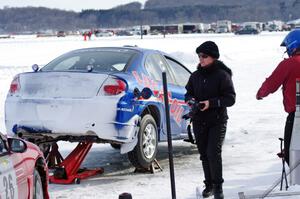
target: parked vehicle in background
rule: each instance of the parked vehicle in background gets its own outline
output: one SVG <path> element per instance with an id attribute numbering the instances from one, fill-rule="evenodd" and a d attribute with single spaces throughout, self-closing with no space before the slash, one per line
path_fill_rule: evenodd
<path id="1" fill-rule="evenodd" d="M 38 147 L 32 143 L 20 139 L 14 138 L 8 138 L 1 133 L 0 134 L 0 198 L 4 198 L 15 199 L 19 198 L 40 199 L 49 199 L 48 188 L 48 172 L 46 163 L 42 153 Z"/>
<path id="2" fill-rule="evenodd" d="M 198 24 L 194 23 L 194 24 L 192 23 L 190 24 L 182 24 L 182 33 L 187 34 L 193 33 L 197 33 L 198 29 L 199 31 Z"/>
<path id="3" fill-rule="evenodd" d="M 217 20 L 217 25 L 216 32 L 219 33 L 228 33 L 232 31 L 232 27 L 231 29 L 232 24 L 231 21 L 227 20 L 219 20 L 218 22 Z"/>
<path id="4" fill-rule="evenodd" d="M 10 37 L 12 36 L 7 34 L 5 35 L 0 34 L 0 39 L 6 39 L 12 38 L 14 37 Z"/>
<path id="5" fill-rule="evenodd" d="M 115 146 L 119 144 L 121 153 L 127 153 L 130 161 L 136 168 L 148 168 L 156 156 L 158 141 L 167 141 L 162 82 L 162 70 L 166 71 L 168 79 L 172 135 L 172 139 L 183 139 L 188 137 L 187 130 L 187 122 L 180 117 L 190 110 L 184 101 L 185 87 L 191 73 L 184 65 L 166 53 L 156 50 L 133 47 L 103 47 L 101 48 L 91 48 L 75 50 L 65 54 L 55 59 L 41 69 L 34 67 L 34 72 L 30 72 L 18 74 L 12 82 L 5 103 L 5 115 L 6 127 L 9 134 L 16 135 L 21 134 L 32 141 L 51 142 L 59 140 L 78 141 L 87 139 L 100 143 L 109 143 Z"/>
<path id="6" fill-rule="evenodd" d="M 57 37 L 65 37 L 66 35 L 65 31 L 58 31 L 57 33 Z"/>
<path id="7" fill-rule="evenodd" d="M 271 31 L 269 32 L 276 31 L 283 31 L 284 23 L 284 22 L 276 20 L 272 20 L 274 21 L 268 21 L 266 24 L 266 30 Z"/>
<path id="8" fill-rule="evenodd" d="M 235 32 L 236 35 L 253 34 L 259 34 L 259 31 L 257 29 L 250 27 L 245 27 L 247 28 L 243 28 Z"/>
<path id="9" fill-rule="evenodd" d="M 181 29 L 180 31 L 181 27 L 179 25 L 175 24 L 169 24 L 164 26 L 164 30 L 165 34 L 176 34 L 180 33 Z"/>
<path id="10" fill-rule="evenodd" d="M 128 31 L 124 30 L 119 30 L 118 32 L 117 30 L 115 34 L 118 36 L 132 36 L 133 34 Z"/>
<path id="11" fill-rule="evenodd" d="M 255 22 L 249 21 L 251 22 L 245 22 L 241 23 L 241 26 L 240 27 L 244 29 L 255 29 L 259 32 L 261 32 L 263 30 L 264 24 L 265 23 L 259 22 Z"/>
<path id="12" fill-rule="evenodd" d="M 109 31 L 96 31 L 95 34 L 96 37 L 109 37 L 114 35 L 113 32 Z"/>

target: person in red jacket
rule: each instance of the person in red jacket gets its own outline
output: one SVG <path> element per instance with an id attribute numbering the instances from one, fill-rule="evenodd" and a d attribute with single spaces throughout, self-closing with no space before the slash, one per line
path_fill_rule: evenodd
<path id="1" fill-rule="evenodd" d="M 293 127 L 295 111 L 296 99 L 296 79 L 300 77 L 300 29 L 295 29 L 288 34 L 280 45 L 286 47 L 286 51 L 289 57 L 280 62 L 276 69 L 272 73 L 264 82 L 256 94 L 256 98 L 259 100 L 278 90 L 279 87 L 282 86 L 283 98 L 284 109 L 288 114 L 286 121 L 284 133 L 284 156 L 285 160 L 289 165 L 289 151 L 292 131 Z"/>

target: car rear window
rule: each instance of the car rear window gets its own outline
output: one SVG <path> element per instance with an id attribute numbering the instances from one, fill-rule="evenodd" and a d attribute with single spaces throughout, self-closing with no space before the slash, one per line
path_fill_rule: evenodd
<path id="1" fill-rule="evenodd" d="M 123 71 L 131 60 L 138 52 L 130 49 L 111 49 L 109 50 L 87 49 L 84 50 L 80 50 L 71 52 L 61 56 L 55 59 L 51 62 L 42 68 L 41 71 L 80 71 L 84 72 L 88 71 L 93 72 L 106 72 Z"/>

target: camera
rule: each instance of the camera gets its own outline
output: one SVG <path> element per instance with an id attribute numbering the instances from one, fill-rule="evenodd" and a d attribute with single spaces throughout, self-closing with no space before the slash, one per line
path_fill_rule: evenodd
<path id="1" fill-rule="evenodd" d="M 188 99 L 187 104 L 191 107 L 190 112 L 189 112 L 186 114 L 181 117 L 186 120 L 188 119 L 192 119 L 197 112 L 205 107 L 205 104 L 203 103 L 198 102 L 193 99 L 190 100 L 189 101 Z"/>

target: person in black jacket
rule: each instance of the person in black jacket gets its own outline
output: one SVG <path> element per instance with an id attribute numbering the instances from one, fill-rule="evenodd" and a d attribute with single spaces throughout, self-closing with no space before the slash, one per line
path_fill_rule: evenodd
<path id="1" fill-rule="evenodd" d="M 185 101 L 189 104 L 192 101 L 199 102 L 198 111 L 194 112 L 192 117 L 193 123 L 193 129 L 198 150 L 200 154 L 200 159 L 202 162 L 205 180 L 204 179 L 205 188 L 202 193 L 204 198 L 214 195 L 215 199 L 224 199 L 222 184 L 224 182 L 222 172 L 222 159 L 221 155 L 223 142 L 225 137 L 228 117 L 226 107 L 232 106 L 235 102 L 235 92 L 232 80 L 232 72 L 224 63 L 218 60 L 219 56 L 218 46 L 213 41 L 206 41 L 195 50 L 199 57 L 200 62 L 197 69 L 190 77 L 186 87 Z"/>

